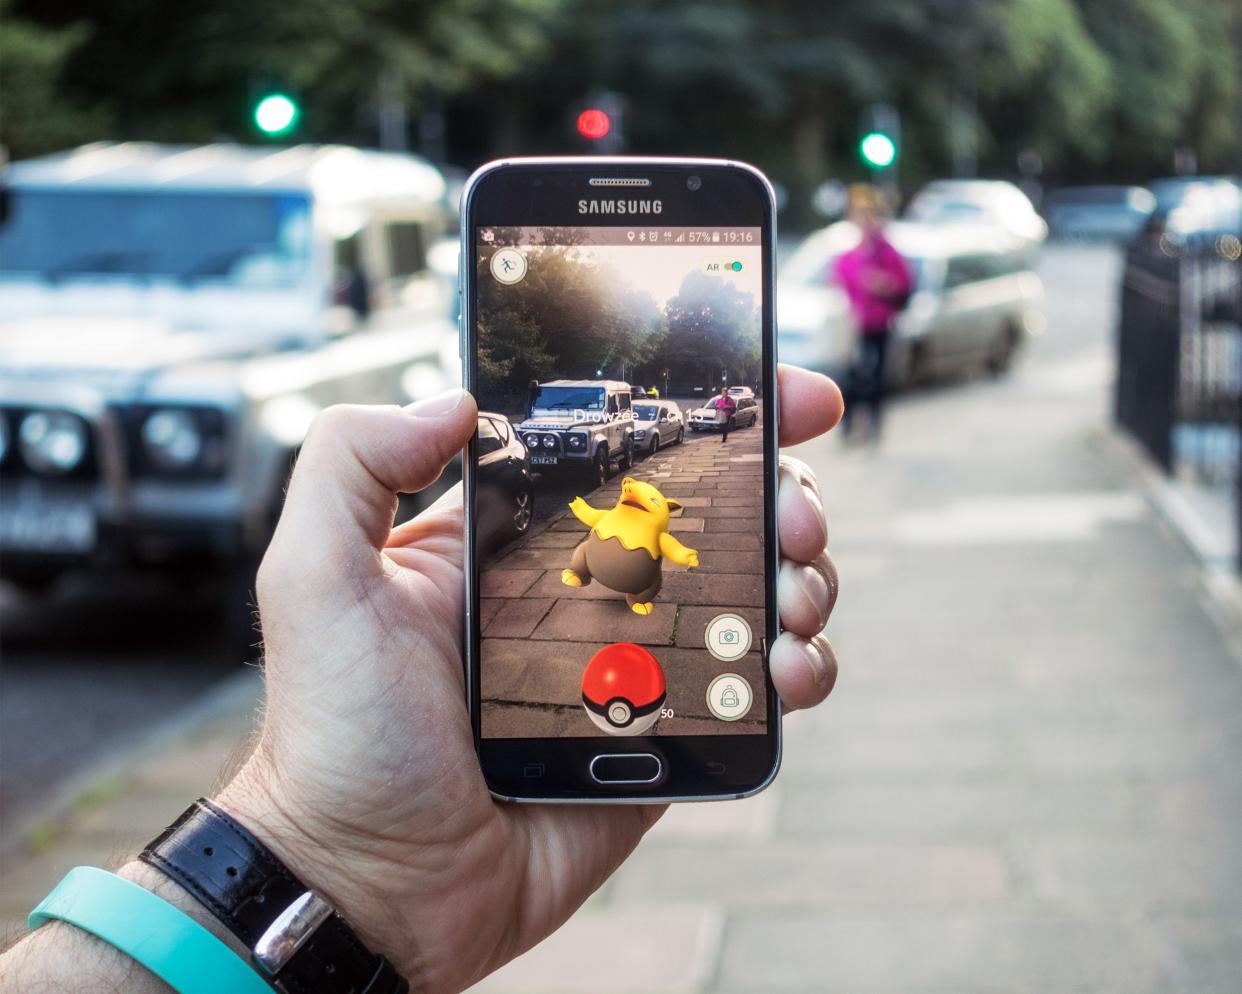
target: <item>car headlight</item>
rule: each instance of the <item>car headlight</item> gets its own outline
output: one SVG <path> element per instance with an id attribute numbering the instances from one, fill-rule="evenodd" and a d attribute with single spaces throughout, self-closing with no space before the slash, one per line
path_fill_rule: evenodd
<path id="1" fill-rule="evenodd" d="M 567 437 L 567 443 L 569 448 L 575 450 L 581 450 L 585 449 L 586 441 L 585 437 L 581 434 L 569 434 Z"/>
<path id="2" fill-rule="evenodd" d="M 539 437 L 537 433 L 531 432 L 523 436 L 523 439 L 528 448 L 534 448 L 538 446 L 539 442 Z"/>
<path id="3" fill-rule="evenodd" d="M 545 449 L 552 449 L 556 447 L 557 441 L 555 435 L 544 435 L 542 439 L 542 444 Z"/>
<path id="4" fill-rule="evenodd" d="M 192 414 L 184 410 L 160 409 L 150 414 L 142 425 L 141 436 L 145 451 L 153 463 L 161 469 L 175 471 L 188 469 L 196 464 L 202 454 L 204 446 L 203 433 Z"/>
<path id="5" fill-rule="evenodd" d="M 645 437 L 646 431 L 645 429 L 638 429 L 634 431 L 634 438 L 641 438 Z"/>
<path id="6" fill-rule="evenodd" d="M 87 427 L 80 417 L 65 411 L 38 411 L 28 414 L 22 421 L 18 432 L 21 455 L 32 470 L 48 474 L 63 474 L 71 471 L 81 464 L 87 452 Z"/>

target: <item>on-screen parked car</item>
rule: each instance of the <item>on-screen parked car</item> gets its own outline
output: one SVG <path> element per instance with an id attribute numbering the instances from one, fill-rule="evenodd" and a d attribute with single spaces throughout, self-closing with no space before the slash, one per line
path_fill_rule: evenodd
<path id="1" fill-rule="evenodd" d="M 1113 241 L 1128 241 L 1138 233 L 1156 208 L 1156 196 L 1141 186 L 1097 185 L 1063 188 L 1049 192 L 1043 199 L 1043 209 L 1052 237 L 1062 239 Z"/>
<path id="2" fill-rule="evenodd" d="M 611 380 L 580 380 L 558 379 L 539 385 L 530 416 L 516 427 L 530 454 L 530 464 L 536 473 L 586 472 L 594 486 L 604 486 L 615 462 L 621 470 L 631 467 L 634 456 L 634 425 L 631 407 L 632 395 L 629 383 Z"/>
<path id="3" fill-rule="evenodd" d="M 633 404 L 634 424 L 634 443 L 637 454 L 653 455 L 666 445 L 681 443 L 684 436 L 685 425 L 682 413 L 677 404 L 671 401 L 644 401 Z"/>
<path id="4" fill-rule="evenodd" d="M 0 226 L 0 522 L 0 574 L 21 585 L 39 585 L 71 571 L 188 565 L 200 577 L 216 564 L 234 568 L 246 582 L 279 514 L 290 466 L 316 413 L 342 401 L 404 403 L 457 381 L 456 331 L 449 312 L 453 288 L 427 270 L 424 248 L 446 228 L 441 174 L 420 158 L 324 146 L 260 149 L 224 144 L 198 147 L 103 143 L 11 165 L 7 173 L 7 212 Z"/>
<path id="5" fill-rule="evenodd" d="M 489 555 L 510 541 L 527 533 L 533 520 L 535 491 L 527 449 L 510 423 L 503 415 L 481 411 L 478 420 L 476 451 L 478 459 L 477 496 L 480 527 L 479 541 L 482 555 Z"/>
<path id="6" fill-rule="evenodd" d="M 753 395 L 736 398 L 736 407 L 730 419 L 730 430 L 754 426 L 757 422 L 759 407 Z M 709 431 L 720 431 L 721 427 L 715 418 L 718 398 L 714 397 L 703 407 L 690 412 L 689 423 L 692 432 Z"/>

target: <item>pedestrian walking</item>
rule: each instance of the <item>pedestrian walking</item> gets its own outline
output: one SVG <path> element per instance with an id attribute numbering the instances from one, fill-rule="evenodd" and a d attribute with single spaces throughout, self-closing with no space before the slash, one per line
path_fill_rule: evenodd
<path id="1" fill-rule="evenodd" d="M 721 443 L 726 443 L 733 415 L 736 409 L 736 401 L 729 395 L 727 386 L 722 386 L 715 405 L 717 423 L 721 426 L 722 436 Z"/>
<path id="2" fill-rule="evenodd" d="M 539 393 L 540 387 L 538 380 L 533 379 L 529 381 L 523 420 L 531 418 L 536 405 Z"/>
<path id="3" fill-rule="evenodd" d="M 850 436 L 855 405 L 863 405 L 869 409 L 871 435 L 878 438 L 885 398 L 887 353 L 893 321 L 907 303 L 913 289 L 909 264 L 883 234 L 885 214 L 881 197 L 874 187 L 857 183 L 849 189 L 849 215 L 862 234 L 858 246 L 838 258 L 833 268 L 833 277 L 846 293 L 860 333 L 854 362 L 846 383 L 846 405 L 842 428 L 845 435 Z"/>

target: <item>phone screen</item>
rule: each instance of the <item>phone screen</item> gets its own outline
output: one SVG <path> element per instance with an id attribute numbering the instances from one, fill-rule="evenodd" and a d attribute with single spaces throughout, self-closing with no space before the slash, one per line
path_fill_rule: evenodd
<path id="1" fill-rule="evenodd" d="M 763 657 L 766 583 L 763 378 L 764 253 L 760 227 L 658 227 L 645 225 L 475 227 L 478 440 L 475 449 L 475 538 L 479 567 L 479 722 L 483 739 L 765 734 L 768 710 Z"/>

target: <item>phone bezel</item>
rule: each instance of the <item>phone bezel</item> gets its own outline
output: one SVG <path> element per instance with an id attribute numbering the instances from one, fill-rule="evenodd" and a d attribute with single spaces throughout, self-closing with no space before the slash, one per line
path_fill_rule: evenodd
<path id="1" fill-rule="evenodd" d="M 500 800 L 547 803 L 630 803 L 730 799 L 753 795 L 773 782 L 781 757 L 781 708 L 768 671 L 767 650 L 779 632 L 775 590 L 779 556 L 776 511 L 778 424 L 775 317 L 776 205 L 771 185 L 759 170 L 742 162 L 710 159 L 626 157 L 561 157 L 498 160 L 476 170 L 463 189 L 461 208 L 461 350 L 465 388 L 476 392 L 474 285 L 475 232 L 480 225 L 633 225 L 634 217 L 577 214 L 577 199 L 583 196 L 662 200 L 661 225 L 752 226 L 761 228 L 763 268 L 762 336 L 765 500 L 764 504 L 766 632 L 762 636 L 767 714 L 766 734 L 482 739 L 481 734 L 479 571 L 474 531 L 475 439 L 470 442 L 464 460 L 466 603 L 463 655 L 473 737 L 488 788 Z M 586 771 L 592 758 L 602 753 L 654 752 L 663 760 L 665 774 L 649 788 L 626 784 L 614 790 L 593 782 Z M 651 188 L 610 190 L 587 186 L 592 176 L 651 178 Z M 546 773 L 535 779 L 526 777 L 527 768 L 542 766 Z M 686 181 L 692 174 L 701 177 L 699 189 L 690 190 Z"/>

